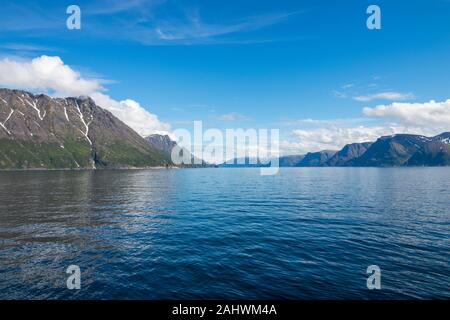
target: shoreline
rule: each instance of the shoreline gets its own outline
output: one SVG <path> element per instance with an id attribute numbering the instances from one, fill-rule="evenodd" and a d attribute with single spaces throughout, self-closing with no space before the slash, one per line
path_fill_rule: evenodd
<path id="1" fill-rule="evenodd" d="M 260 169 L 264 167 L 216 167 L 212 166 L 208 167 L 181 167 L 173 166 L 171 167 L 158 166 L 154 167 L 134 167 L 112 168 L 102 168 L 98 169 L 90 168 L 78 168 L 74 169 L 70 168 L 63 168 L 51 169 L 45 168 L 11 169 L 0 169 L 0 173 L 3 172 L 35 172 L 58 171 L 71 171 L 75 172 L 84 171 L 125 171 L 129 170 L 132 171 L 159 170 L 166 170 L 193 169 L 206 169 L 210 168 L 219 169 Z M 310 167 L 279 167 L 279 169 L 309 169 L 313 168 L 324 169 L 332 169 L 336 168 L 347 169 L 398 169 L 423 168 L 450 168 L 450 166 L 363 166 L 333 166 L 335 167 L 327 166 L 322 167 L 318 166 Z"/>
<path id="2" fill-rule="evenodd" d="M 182 169 L 179 167 L 174 167 L 176 166 L 168 167 L 161 166 L 157 166 L 155 167 L 134 167 L 112 168 L 58 168 L 31 168 L 21 169 L 17 168 L 11 169 L 0 169 L 0 172 L 16 172 L 49 171 L 93 171 L 91 172 L 98 171 L 102 171 L 125 170 L 160 170 L 164 169 L 168 170 L 173 169 Z"/>

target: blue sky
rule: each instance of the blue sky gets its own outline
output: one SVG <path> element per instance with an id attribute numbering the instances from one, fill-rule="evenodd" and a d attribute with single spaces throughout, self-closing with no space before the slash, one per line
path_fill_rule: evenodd
<path id="1" fill-rule="evenodd" d="M 42 55 L 57 56 L 67 65 L 87 78 L 100 80 L 108 95 L 117 100 L 132 98 L 173 128 L 187 126 L 192 120 L 203 120 L 206 126 L 222 128 L 232 127 L 281 128 L 284 139 L 289 139 L 296 130 L 306 130 L 322 125 L 325 129 L 338 125 L 344 127 L 386 124 L 392 119 L 367 117 L 362 110 L 396 102 L 411 103 L 424 103 L 431 100 L 444 101 L 450 98 L 450 0 L 409 1 L 366 1 L 362 0 L 326 1 L 268 1 L 264 0 L 192 1 L 149 0 L 55 1 L 3 0 L 0 27 L 0 55 L 4 58 L 23 60 L 35 58 Z M 366 26 L 366 8 L 371 4 L 379 4 L 382 14 L 382 30 L 369 30 Z M 65 12 L 70 3 L 78 5 L 82 12 L 82 30 L 69 30 L 64 26 L 68 16 Z"/>

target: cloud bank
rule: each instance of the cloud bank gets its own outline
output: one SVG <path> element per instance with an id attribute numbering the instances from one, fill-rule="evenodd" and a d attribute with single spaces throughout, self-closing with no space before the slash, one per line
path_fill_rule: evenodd
<path id="1" fill-rule="evenodd" d="M 373 108 L 364 107 L 363 112 L 366 116 L 371 117 L 385 119 L 399 122 L 411 126 L 426 127 L 437 126 L 450 127 L 450 99 L 442 102 L 431 101 L 423 103 L 395 103 L 388 105 L 379 105 Z"/>
<path id="2" fill-rule="evenodd" d="M 294 142 L 284 141 L 280 144 L 284 154 L 304 154 L 310 152 L 315 152 L 325 150 L 339 150 L 347 144 L 354 143 L 370 142 L 374 141 L 381 136 L 390 135 L 400 133 L 418 133 L 415 131 L 411 132 L 411 130 L 407 128 L 399 126 L 374 126 L 370 127 L 362 126 L 350 128 L 332 128 L 298 129 L 292 131 L 294 138 Z"/>
<path id="3" fill-rule="evenodd" d="M 137 102 L 131 99 L 120 101 L 115 100 L 104 93 L 105 90 L 98 79 L 84 79 L 81 74 L 65 64 L 60 57 L 44 55 L 31 60 L 21 60 L 5 58 L 0 60 L 0 85 L 10 88 L 44 92 L 57 97 L 80 96 L 91 96 L 98 105 L 114 114 L 119 119 L 139 133 L 140 135 L 145 136 L 155 133 L 167 133 L 170 129 L 169 125 L 160 121 L 157 116 L 149 112 Z"/>
<path id="4" fill-rule="evenodd" d="M 384 92 L 368 95 L 363 95 L 354 97 L 354 100 L 361 102 L 367 102 L 375 100 L 381 100 L 398 101 L 402 101 L 410 99 L 414 99 L 414 94 L 410 93 L 406 93 L 394 92 L 390 91 L 388 92 Z"/>
<path id="5" fill-rule="evenodd" d="M 382 136 L 402 133 L 419 134 L 429 136 L 433 136 L 450 130 L 450 99 L 440 102 L 432 101 L 421 103 L 403 103 L 397 102 L 387 105 L 379 105 L 372 108 L 367 107 L 362 110 L 367 119 L 374 119 L 381 123 L 371 126 L 343 127 L 337 127 L 338 123 L 332 120 L 317 120 L 309 119 L 304 125 L 317 125 L 316 128 L 298 129 L 292 130 L 293 141 L 282 141 L 281 146 L 283 154 L 298 154 L 326 150 L 338 150 L 347 144 L 357 142 L 371 142 Z"/>

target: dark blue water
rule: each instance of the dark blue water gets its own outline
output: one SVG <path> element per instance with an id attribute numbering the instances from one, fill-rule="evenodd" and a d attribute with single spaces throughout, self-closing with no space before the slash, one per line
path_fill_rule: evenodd
<path id="1" fill-rule="evenodd" d="M 286 168 L 275 176 L 259 176 L 259 169 L 196 169 L 174 170 L 73 172 L 0 172 L 0 299 L 216 299 L 227 298 L 264 299 L 268 298 L 311 299 L 389 299 L 450 298 L 450 168 L 424 168 L 370 169 L 348 168 Z M 72 264 L 81 266 L 81 290 L 67 290 L 65 269 Z M 381 269 L 381 290 L 368 290 L 366 284 L 368 265 L 378 265 Z"/>

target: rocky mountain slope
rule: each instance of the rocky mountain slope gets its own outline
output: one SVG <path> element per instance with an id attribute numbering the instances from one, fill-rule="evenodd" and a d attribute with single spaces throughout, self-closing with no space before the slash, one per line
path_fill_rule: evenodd
<path id="1" fill-rule="evenodd" d="M 336 151 L 324 150 L 326 151 L 307 153 L 303 159 L 297 166 L 302 167 L 311 167 L 322 166 L 326 165 L 327 161 L 333 157 L 336 153 Z"/>
<path id="2" fill-rule="evenodd" d="M 305 156 L 303 155 L 293 155 L 291 156 L 283 156 L 279 158 L 279 166 L 282 167 L 293 167 L 298 166 L 300 162 L 304 159 Z"/>
<path id="3" fill-rule="evenodd" d="M 368 142 L 364 143 L 357 143 L 349 144 L 339 151 L 333 155 L 330 159 L 326 161 L 325 166 L 347 166 L 351 164 L 351 161 L 360 157 L 369 149 L 372 144 L 373 143 Z"/>
<path id="4" fill-rule="evenodd" d="M 410 166 L 450 166 L 450 132 L 447 132 L 432 138 L 432 139 L 424 144 L 422 149 L 419 150 L 411 156 L 408 160 L 406 164 Z"/>
<path id="5" fill-rule="evenodd" d="M 164 166 L 172 164 L 169 157 L 150 146 L 147 141 L 109 112 L 97 106 L 91 98 L 53 98 L 46 95 L 35 95 L 31 93 L 19 90 L 0 89 L 0 169 L 37 169 L 41 168 L 52 169 L 66 168 L 73 169 L 116 168 Z"/>
<path id="6" fill-rule="evenodd" d="M 179 145 L 174 141 L 167 135 L 154 134 L 144 138 L 152 148 L 159 151 L 165 155 L 166 157 L 171 158 L 172 151 L 174 147 Z M 181 156 L 185 151 L 191 160 L 191 164 L 183 164 L 179 166 L 183 167 L 202 167 L 211 166 L 206 162 L 194 156 L 187 150 L 184 147 L 181 152 Z"/>
<path id="7" fill-rule="evenodd" d="M 358 158 L 353 161 L 351 165 L 360 166 L 443 166 L 450 165 L 450 144 L 448 139 L 449 133 L 444 133 L 435 137 L 427 137 L 419 135 L 405 134 L 400 134 L 382 137 L 372 144 L 368 150 Z"/>
<path id="8" fill-rule="evenodd" d="M 177 146 L 177 143 L 171 139 L 168 135 L 164 135 L 154 134 L 145 138 L 151 147 L 162 152 L 167 155 L 170 156 L 172 152 L 172 149 Z"/>

